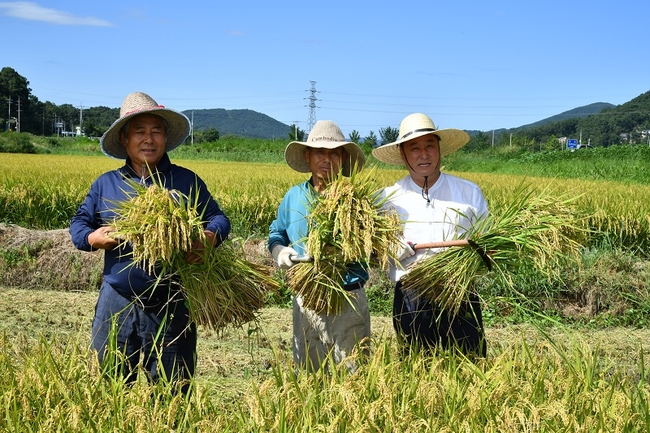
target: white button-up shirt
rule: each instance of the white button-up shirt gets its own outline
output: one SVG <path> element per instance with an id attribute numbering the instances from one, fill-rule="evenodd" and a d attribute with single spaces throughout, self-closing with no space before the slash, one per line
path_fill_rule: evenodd
<path id="1" fill-rule="evenodd" d="M 482 216 L 486 216 L 488 212 L 487 203 L 480 188 L 473 182 L 447 174 L 442 173 L 435 184 L 430 187 L 428 192 L 429 202 L 425 199 L 422 187 L 418 186 L 409 175 L 401 179 L 392 186 L 383 189 L 383 196 L 389 198 L 384 207 L 388 209 L 394 209 L 399 215 L 404 227 L 404 241 L 414 243 L 422 243 L 437 242 L 464 238 L 467 230 Z M 435 250 L 417 250 L 415 255 L 406 259 L 401 262 L 401 267 L 391 264 L 390 271 L 390 279 L 396 283 L 406 272 L 409 265 L 416 261 L 435 253 Z"/>

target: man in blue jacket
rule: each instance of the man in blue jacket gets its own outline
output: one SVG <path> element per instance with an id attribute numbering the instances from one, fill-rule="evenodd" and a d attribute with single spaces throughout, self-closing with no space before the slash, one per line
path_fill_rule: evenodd
<path id="1" fill-rule="evenodd" d="M 322 193 L 341 170 L 344 176 L 349 176 L 354 165 L 361 169 L 365 161 L 365 155 L 357 144 L 346 141 L 339 127 L 333 121 L 321 120 L 315 124 L 306 142 L 291 141 L 285 151 L 285 160 L 292 169 L 302 173 L 308 173 L 312 176 L 306 181 L 292 187 L 285 195 L 277 211 L 277 217 L 270 226 L 268 248 L 278 266 L 286 270 L 296 264 L 294 258 L 306 254 L 305 239 L 308 234 L 308 205 L 316 195 Z M 329 355 L 336 364 L 342 362 L 358 347 L 366 347 L 370 336 L 370 317 L 364 285 L 368 278 L 367 270 L 361 264 L 351 264 L 341 284 L 350 293 L 349 300 L 339 314 L 319 313 L 304 306 L 300 295 L 293 298 L 293 356 L 296 364 L 310 372 L 323 366 Z M 355 370 L 355 364 L 351 362 L 345 364 L 349 371 Z"/>
<path id="2" fill-rule="evenodd" d="M 162 377 L 167 380 L 180 383 L 183 391 L 187 390 L 187 381 L 194 373 L 196 362 L 197 327 L 190 320 L 184 297 L 173 279 L 164 280 L 153 289 L 157 276 L 147 273 L 142 266 L 133 266 L 132 249 L 108 235 L 113 230 L 109 225 L 116 215 L 113 209 L 115 203 L 128 199 L 133 190 L 127 181 L 134 180 L 144 185 L 161 182 L 165 188 L 177 190 L 193 199 L 198 196 L 199 212 L 203 211 L 204 227 L 207 241 L 216 246 L 226 239 L 230 230 L 230 222 L 211 195 L 203 181 L 194 173 L 188 169 L 172 164 L 167 153 L 182 144 L 189 134 L 191 126 L 189 120 L 184 114 L 161 106 L 148 95 L 140 92 L 128 94 L 122 105 L 119 119 L 115 121 L 102 137 L 100 143 L 102 151 L 110 157 L 126 160 L 125 166 L 103 174 L 92 185 L 88 194 L 71 221 L 70 232 L 74 246 L 83 251 L 104 250 L 103 280 L 93 318 L 91 347 L 97 351 L 100 363 L 107 364 L 116 361 L 127 381 L 134 381 L 139 362 L 154 382 Z M 107 350 L 114 338 L 117 343 L 117 349 L 125 355 L 125 359 L 109 359 Z M 187 262 L 197 262 L 200 257 L 191 251 L 186 256 Z M 194 246 L 197 250 L 203 246 L 198 242 Z"/>

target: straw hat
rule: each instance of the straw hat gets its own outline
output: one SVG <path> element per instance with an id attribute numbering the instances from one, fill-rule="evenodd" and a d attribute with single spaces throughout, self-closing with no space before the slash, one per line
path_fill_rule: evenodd
<path id="1" fill-rule="evenodd" d="M 402 165 L 403 161 L 401 157 L 399 148 L 401 143 L 429 134 L 433 134 L 439 137 L 440 151 L 440 157 L 448 155 L 459 149 L 469 142 L 470 136 L 464 131 L 457 129 L 437 129 L 434 123 L 427 115 L 420 113 L 415 113 L 409 115 L 402 120 L 399 131 L 399 138 L 394 142 L 382 145 L 372 151 L 372 155 L 379 160 L 386 163 L 398 165 Z"/>
<path id="2" fill-rule="evenodd" d="M 167 130 L 166 151 L 168 152 L 179 146 L 189 136 L 191 128 L 190 120 L 183 114 L 177 111 L 165 108 L 148 95 L 141 92 L 134 92 L 127 95 L 122 104 L 120 111 L 120 118 L 113 123 L 100 139 L 100 146 L 103 152 L 108 156 L 118 159 L 127 159 L 127 154 L 125 148 L 120 141 L 120 132 L 123 126 L 132 118 L 140 114 L 148 113 L 156 115 L 164 119 L 167 124 Z"/>
<path id="3" fill-rule="evenodd" d="M 343 163 L 342 172 L 344 176 L 350 176 L 352 166 L 356 164 L 358 169 L 362 168 L 365 162 L 365 156 L 362 150 L 356 143 L 346 141 L 341 129 L 332 121 L 328 120 L 319 120 L 314 126 L 309 134 L 306 142 L 302 142 L 294 141 L 288 144 L 285 150 L 285 160 L 290 167 L 296 171 L 306 173 L 311 171 L 309 165 L 304 156 L 304 151 L 306 147 L 313 148 L 319 148 L 334 149 L 342 146 L 347 152 L 349 156 Z"/>

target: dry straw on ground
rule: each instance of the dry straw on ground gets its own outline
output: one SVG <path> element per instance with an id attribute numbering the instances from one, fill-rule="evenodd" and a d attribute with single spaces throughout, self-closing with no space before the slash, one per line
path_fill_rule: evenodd
<path id="1" fill-rule="evenodd" d="M 496 204 L 494 213 L 479 220 L 465 235 L 486 253 L 492 266 L 490 277 L 497 278 L 517 296 L 517 292 L 509 275 L 516 268 L 534 268 L 549 280 L 555 278 L 566 263 L 572 263 L 576 266 L 580 265 L 580 252 L 586 233 L 573 205 L 577 197 L 571 198 L 559 197 L 549 189 L 538 191 L 528 186 L 521 186 L 508 202 Z M 414 263 L 408 273 L 402 280 L 403 288 L 439 305 L 454 314 L 458 312 L 461 305 L 470 295 L 478 278 L 487 275 L 489 271 L 478 251 L 470 245 L 466 247 L 450 247 Z"/>
<path id="2" fill-rule="evenodd" d="M 134 265 L 156 274 L 158 278 L 152 289 L 162 281 L 171 278 L 179 279 L 182 289 L 188 300 L 191 319 L 198 324 L 218 331 L 228 325 L 240 326 L 255 319 L 269 293 L 276 291 L 280 286 L 271 276 L 271 268 L 247 261 L 242 245 L 228 239 L 215 249 L 209 243 L 202 250 L 196 251 L 202 258 L 201 263 L 191 264 L 185 261 L 186 253 L 191 250 L 196 239 L 204 243 L 206 239 L 203 227 L 203 217 L 198 208 L 199 204 L 180 192 L 166 189 L 157 183 L 147 187 L 133 182 L 131 186 L 135 193 L 128 199 L 114 204 L 117 217 L 112 224 L 116 230 L 113 235 L 125 244 L 130 243 L 133 249 Z"/>
<path id="3" fill-rule="evenodd" d="M 376 265 L 382 267 L 386 266 L 399 241 L 401 230 L 401 223 L 398 216 L 382 209 L 383 202 L 379 198 L 375 177 L 375 169 L 358 172 L 354 169 L 349 178 L 340 173 L 330 184 L 323 194 L 316 195 L 310 204 L 308 217 L 309 233 L 306 242 L 306 250 L 314 260 L 306 263 L 299 263 L 288 271 L 288 284 L 292 291 L 303 298 L 303 305 L 318 312 L 337 313 L 351 295 L 343 289 L 343 278 L 350 264 L 360 263 L 366 266 Z"/>

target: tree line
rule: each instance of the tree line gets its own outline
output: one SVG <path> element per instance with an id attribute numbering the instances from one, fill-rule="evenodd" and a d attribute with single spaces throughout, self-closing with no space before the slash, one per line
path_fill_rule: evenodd
<path id="1" fill-rule="evenodd" d="M 28 80 L 10 67 L 3 67 L 0 71 L 0 126 L 2 131 L 8 130 L 31 133 L 37 135 L 58 135 L 64 132 L 75 132 L 75 126 L 80 126 L 88 136 L 101 136 L 119 115 L 119 109 L 102 106 L 85 108 L 67 104 L 57 105 L 48 101 L 43 102 L 31 93 Z"/>
<path id="2" fill-rule="evenodd" d="M 501 130 L 496 134 L 480 131 L 472 133 L 471 142 L 465 147 L 466 151 L 483 150 L 498 146 L 510 145 L 533 151 L 559 149 L 565 144 L 560 139 L 581 137 L 584 144 L 588 142 L 595 147 L 622 144 L 650 144 L 650 91 L 625 103 L 586 117 L 566 119 L 539 125 Z M 0 131 L 10 130 L 47 136 L 60 135 L 64 132 L 75 132 L 75 127 L 79 125 L 88 137 L 101 136 L 119 116 L 119 109 L 102 106 L 84 108 L 67 104 L 57 105 L 48 101 L 43 102 L 31 93 L 28 80 L 10 67 L 3 67 L 0 71 Z M 390 126 L 378 129 L 379 137 L 372 131 L 363 138 L 357 130 L 351 131 L 349 139 L 367 149 L 396 140 L 399 133 L 398 129 Z M 214 128 L 210 127 L 203 131 L 195 131 L 194 142 L 217 141 L 221 133 Z M 287 138 L 291 140 L 304 140 L 306 132 L 291 124 Z"/>

